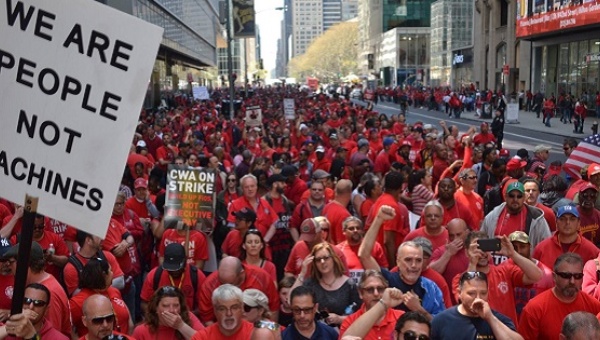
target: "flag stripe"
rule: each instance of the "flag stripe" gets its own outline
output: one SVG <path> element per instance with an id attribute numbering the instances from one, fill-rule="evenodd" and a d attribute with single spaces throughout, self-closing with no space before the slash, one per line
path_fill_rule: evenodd
<path id="1" fill-rule="evenodd" d="M 563 168 L 565 172 L 569 174 L 573 177 L 579 178 L 581 168 L 592 163 L 600 163 L 600 134 L 589 136 L 579 143 L 565 163 Z"/>

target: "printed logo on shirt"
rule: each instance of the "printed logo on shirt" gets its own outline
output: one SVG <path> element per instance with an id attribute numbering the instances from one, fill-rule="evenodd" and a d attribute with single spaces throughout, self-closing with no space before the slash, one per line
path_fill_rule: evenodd
<path id="1" fill-rule="evenodd" d="M 509 290 L 509 286 L 508 286 L 507 282 L 503 281 L 499 283 L 497 287 L 499 291 L 503 294 L 507 294 Z"/>
<path id="2" fill-rule="evenodd" d="M 5 289 L 5 296 L 11 299 L 12 299 L 13 295 L 14 287 L 12 286 L 7 286 Z"/>

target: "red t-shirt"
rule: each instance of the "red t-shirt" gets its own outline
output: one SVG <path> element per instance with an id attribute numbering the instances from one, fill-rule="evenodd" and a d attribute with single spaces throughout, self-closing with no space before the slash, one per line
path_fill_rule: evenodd
<path id="1" fill-rule="evenodd" d="M 195 333 L 191 340 L 229 340 L 250 339 L 254 328 L 253 324 L 245 320 L 240 320 L 241 324 L 240 328 L 235 333 L 230 336 L 224 336 L 220 331 L 218 322 L 206 328 Z"/>
<path id="2" fill-rule="evenodd" d="M 264 236 L 272 224 L 278 220 L 278 217 L 275 211 L 268 202 L 263 198 L 255 198 L 259 201 L 256 210 L 254 209 L 246 197 L 242 196 L 232 202 L 228 209 L 228 213 L 227 222 L 231 223 L 235 223 L 235 217 L 232 213 L 239 211 L 244 208 L 248 208 L 254 210 L 257 216 L 257 218 L 254 225 L 261 233 Z"/>
<path id="3" fill-rule="evenodd" d="M 102 243 L 103 250 L 111 252 L 123 239 L 123 235 L 127 234 L 128 230 L 120 223 L 114 219 L 111 218 L 107 231 L 107 233 Z M 133 273 L 134 269 L 132 262 L 133 261 L 137 262 L 137 258 L 135 248 L 133 246 L 127 248 L 129 250 L 120 257 L 116 258 L 122 271 L 130 275 Z M 129 248 L 132 250 L 130 252 Z"/>
<path id="4" fill-rule="evenodd" d="M 571 303 L 564 303 L 557 299 L 552 289 L 549 289 L 530 300 L 523 310 L 518 327 L 518 333 L 522 335 L 526 340 L 533 339 L 557 339 L 560 333 L 564 318 L 569 314 L 573 312 L 585 311 L 597 315 L 600 311 L 600 302 L 587 294 L 581 292 L 577 293 L 577 299 Z"/>
<path id="5" fill-rule="evenodd" d="M 332 243 L 336 244 L 343 241 L 345 238 L 343 234 L 342 226 L 343 222 L 347 217 L 351 216 L 346 207 L 343 206 L 338 202 L 334 200 L 324 206 L 322 213 L 322 216 L 326 217 L 330 223 L 330 234 Z"/>
<path id="6" fill-rule="evenodd" d="M 510 214 L 506 209 L 502 209 L 502 210 L 498 218 L 497 226 L 494 235 L 499 236 L 506 235 L 506 236 L 510 235 L 513 231 L 521 231 L 526 224 L 527 210 L 528 209 L 524 208 L 517 214 Z"/>
<path id="7" fill-rule="evenodd" d="M 408 210 L 404 204 L 400 203 L 391 195 L 387 193 L 383 193 L 375 202 L 370 211 L 367 219 L 365 223 L 365 230 L 368 230 L 382 205 L 387 205 L 393 207 L 396 213 L 395 217 L 389 221 L 384 221 L 377 237 L 377 242 L 384 246 L 385 250 L 384 237 L 384 231 L 392 231 L 396 233 L 395 240 L 395 250 L 403 242 L 405 237 L 410 231 Z M 394 258 L 397 254 L 393 254 Z"/>
<path id="8" fill-rule="evenodd" d="M 374 324 L 363 339 L 366 340 L 370 340 L 391 339 L 394 333 L 397 320 L 406 312 L 390 308 L 389 308 L 381 322 Z M 359 310 L 345 318 L 340 327 L 340 340 L 352 323 L 366 312 L 366 308 L 364 303 Z"/>
<path id="9" fill-rule="evenodd" d="M 423 237 L 431 241 L 434 249 L 445 246 L 446 243 L 449 242 L 448 230 L 444 227 L 442 227 L 442 232 L 436 236 L 428 234 L 425 227 L 421 227 L 423 228 L 418 228 L 410 232 L 404 239 L 404 241 L 409 241 L 414 239 L 418 237 Z"/>
<path id="10" fill-rule="evenodd" d="M 14 275 L 0 275 L 0 309 L 6 309 L 10 310 L 12 306 L 12 299 L 14 288 Z"/>
<path id="11" fill-rule="evenodd" d="M 207 261 L 209 257 L 206 237 L 202 232 L 195 230 L 190 230 L 189 243 L 189 247 L 187 263 L 193 265 L 199 260 Z M 168 244 L 175 243 L 179 243 L 183 246 L 185 246 L 185 235 L 179 235 L 175 229 L 168 229 L 164 232 L 158 249 L 160 257 L 164 257 L 165 248 Z"/>
<path id="12" fill-rule="evenodd" d="M 469 260 L 466 254 L 466 250 L 459 250 L 454 256 L 450 257 L 445 270 L 442 274 L 446 281 L 448 287 L 452 287 L 452 283 L 455 276 L 463 273 L 468 268 Z M 433 262 L 439 260 L 445 251 L 445 245 L 434 250 L 430 260 Z M 454 303 L 458 302 L 454 298 L 454 292 L 450 295 Z"/>
<path id="13" fill-rule="evenodd" d="M 38 283 L 46 286 L 51 293 L 50 302 L 46 312 L 45 318 L 50 321 L 61 333 L 70 337 L 71 331 L 71 322 L 69 314 L 67 312 L 69 308 L 68 298 L 61 284 L 53 276 L 49 276 L 48 278 Z"/>
<path id="14" fill-rule="evenodd" d="M 301 201 L 302 194 L 308 189 L 306 182 L 305 182 L 299 178 L 296 178 L 292 183 L 291 185 L 288 185 L 284 192 L 285 196 L 290 200 L 296 205 L 298 205 Z"/>
<path id="15" fill-rule="evenodd" d="M 139 218 L 151 218 L 151 216 L 147 209 L 146 204 L 145 202 L 140 202 L 136 199 L 135 195 L 134 197 L 130 197 L 125 203 L 125 207 L 132 210 L 137 214 Z"/>
<path id="16" fill-rule="evenodd" d="M 69 256 L 70 254 L 69 250 L 64 240 L 58 235 L 52 232 L 45 230 L 41 239 L 39 240 L 34 240 L 43 248 L 44 252 L 48 249 L 50 244 L 53 244 L 55 251 L 55 255 L 64 256 Z M 48 261 L 44 270 L 58 279 L 62 270 L 62 267 L 57 266 L 49 262 Z M 15 245 L 16 240 L 12 240 Z"/>
<path id="17" fill-rule="evenodd" d="M 63 275 L 66 287 L 69 294 L 71 294 L 78 288 L 79 282 L 79 274 L 77 270 L 71 263 L 67 263 L 63 270 Z M 103 250 L 103 254 L 104 254 L 112 270 L 114 278 L 125 276 L 119 265 L 115 257 L 112 253 Z M 89 260 L 85 258 L 78 253 L 74 254 L 81 262 L 84 267 Z"/>
<path id="18" fill-rule="evenodd" d="M 557 231 L 551 237 L 542 241 L 535 247 L 532 257 L 539 260 L 547 266 L 553 268 L 556 259 L 565 252 L 563 249 L 562 245 L 558 240 Z M 584 263 L 597 257 L 600 250 L 590 241 L 585 238 L 578 236 L 577 240 L 573 243 L 569 245 L 568 252 L 576 253 L 582 257 Z"/>
<path id="19" fill-rule="evenodd" d="M 22 224 L 22 218 L 19 218 L 15 224 L 13 228 L 10 237 L 14 236 L 21 232 Z M 10 221 L 13 215 L 9 215 L 4 218 L 2 222 L 2 228 L 6 226 Z"/>
<path id="20" fill-rule="evenodd" d="M 206 281 L 206 277 L 201 270 L 197 270 L 198 278 L 197 283 L 197 287 L 193 287 L 191 278 L 190 267 L 191 266 L 187 265 L 183 274 L 180 278 L 175 279 L 170 276 L 168 271 L 163 270 L 159 281 L 157 289 L 164 286 L 174 286 L 179 288 L 183 293 L 186 298 L 186 302 L 189 310 L 194 310 L 194 296 L 196 299 L 196 305 L 200 305 L 199 295 L 200 297 L 200 288 Z M 154 284 L 154 277 L 158 267 L 156 267 L 149 272 L 143 284 L 140 295 L 141 300 L 146 302 L 150 301 L 151 297 L 155 293 Z"/>
<path id="21" fill-rule="evenodd" d="M 240 231 L 236 230 L 237 229 L 232 229 L 227 235 L 223 243 L 221 248 L 224 253 L 230 256 L 233 256 L 239 258 L 241 257 L 242 241 L 243 243 L 242 237 Z M 271 260 L 272 258 L 270 247 L 265 248 L 265 255 L 266 259 Z M 264 238 L 264 232 L 263 235 Z"/>
<path id="22" fill-rule="evenodd" d="M 152 333 L 149 327 L 145 322 L 136 326 L 132 334 L 132 337 L 137 340 L 148 340 L 165 339 L 163 340 L 172 339 L 176 339 L 176 330 L 173 328 L 167 326 L 159 325 L 157 331 Z M 204 325 L 203 325 L 193 313 L 188 311 L 190 322 L 190 326 L 195 330 L 200 331 L 205 329 Z"/>
<path id="23" fill-rule="evenodd" d="M 346 260 L 347 267 L 350 273 L 350 277 L 358 284 L 361 276 L 364 271 L 362 264 L 358 256 L 358 252 L 360 245 L 350 246 L 347 241 L 343 241 L 335 246 L 343 253 Z M 372 255 L 381 268 L 389 268 L 389 264 L 385 255 L 383 247 L 377 242 L 375 242 L 373 248 Z"/>
<path id="24" fill-rule="evenodd" d="M 69 304 L 71 313 L 71 318 L 76 331 L 79 336 L 84 336 L 88 333 L 88 329 L 84 325 L 82 321 L 83 312 L 82 307 L 85 300 L 90 296 L 96 294 L 100 294 L 107 297 L 111 302 L 116 317 L 114 325 L 117 327 L 116 330 L 124 333 L 129 334 L 129 321 L 130 315 L 126 305 L 121 296 L 120 291 L 113 287 L 109 287 L 105 292 L 100 292 L 90 289 L 83 289 L 69 300 Z"/>
<path id="25" fill-rule="evenodd" d="M 537 202 L 535 206 L 536 207 L 542 210 L 544 214 L 544 218 L 546 221 L 548 225 L 551 232 L 555 232 L 556 230 L 556 216 L 552 208 L 548 207 L 541 203 Z"/>
<path id="26" fill-rule="evenodd" d="M 469 194 L 465 194 L 462 189 L 458 189 L 454 195 L 455 200 L 460 204 L 468 208 L 469 211 L 472 216 L 471 222 L 474 225 L 468 225 L 474 230 L 479 230 L 484 217 L 484 212 L 483 199 L 477 192 L 473 191 Z"/>
<path id="27" fill-rule="evenodd" d="M 277 311 L 279 308 L 280 300 L 278 291 L 270 275 L 265 271 L 257 267 L 243 264 L 245 279 L 239 287 L 243 291 L 249 288 L 253 288 L 261 290 L 268 297 L 270 311 Z M 207 277 L 199 293 L 199 313 L 200 317 L 203 322 L 214 321 L 215 319 L 212 302 L 212 292 L 221 285 L 218 275 L 218 271 L 215 271 Z"/>

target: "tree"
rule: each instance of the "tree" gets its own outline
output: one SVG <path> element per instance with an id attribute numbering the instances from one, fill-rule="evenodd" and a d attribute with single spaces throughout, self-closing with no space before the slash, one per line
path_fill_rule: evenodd
<path id="1" fill-rule="evenodd" d="M 292 59 L 289 64 L 289 69 L 291 76 L 299 79 L 303 79 L 308 76 L 318 77 L 321 82 L 326 83 L 336 81 L 340 78 L 352 73 L 358 73 L 358 54 L 357 50 L 358 30 L 358 21 L 346 21 L 333 26 L 322 35 L 312 42 L 305 53 Z"/>

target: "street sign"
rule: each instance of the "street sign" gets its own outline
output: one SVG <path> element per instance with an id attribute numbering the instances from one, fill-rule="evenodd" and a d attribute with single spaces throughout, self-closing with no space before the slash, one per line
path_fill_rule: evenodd
<path id="1" fill-rule="evenodd" d="M 510 68 L 509 65 L 504 65 L 503 68 L 503 73 L 504 75 L 508 75 L 509 73 Z"/>
<path id="2" fill-rule="evenodd" d="M 0 127 L 0 196 L 21 203 L 25 194 L 39 197 L 38 212 L 95 235 L 105 236 L 143 100 L 161 38 L 163 29 L 95 1 L 79 0 L 31 0 L 25 1 L 7 0 L 0 8 L 0 99 L 2 103 L 2 123 Z"/>

